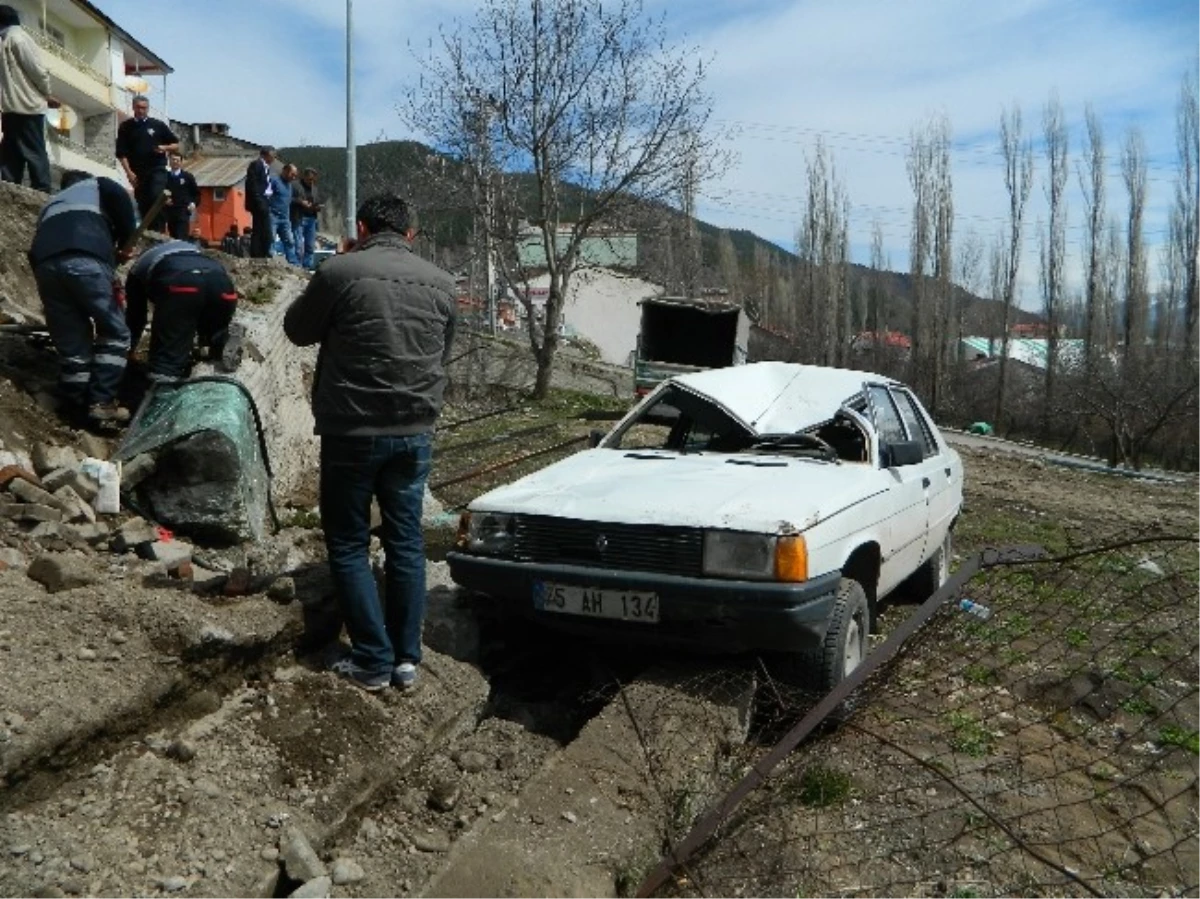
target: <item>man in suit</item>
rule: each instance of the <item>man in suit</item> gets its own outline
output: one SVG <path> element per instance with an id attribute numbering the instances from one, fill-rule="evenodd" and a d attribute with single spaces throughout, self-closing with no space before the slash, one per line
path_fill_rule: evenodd
<path id="1" fill-rule="evenodd" d="M 250 252 L 251 258 L 269 258 L 272 240 L 270 204 L 272 164 L 275 159 L 275 147 L 265 146 L 260 149 L 260 156 L 248 165 L 245 181 L 245 207 L 252 217 L 252 234 Z"/>
<path id="2" fill-rule="evenodd" d="M 132 103 L 133 117 L 125 120 L 118 127 L 115 153 L 133 189 L 139 213 L 143 218 L 166 187 L 167 169 L 167 153 L 178 150 L 179 139 L 164 122 L 149 116 L 149 101 L 144 95 L 136 95 Z M 160 226 L 157 221 L 146 222 L 146 229 L 153 230 Z"/>
<path id="3" fill-rule="evenodd" d="M 198 187 L 194 176 L 182 168 L 182 155 L 178 152 L 170 152 L 169 157 L 169 168 L 166 181 L 166 188 L 172 194 L 165 211 L 168 234 L 177 240 L 186 240 L 190 234 L 192 217 L 200 198 Z"/>

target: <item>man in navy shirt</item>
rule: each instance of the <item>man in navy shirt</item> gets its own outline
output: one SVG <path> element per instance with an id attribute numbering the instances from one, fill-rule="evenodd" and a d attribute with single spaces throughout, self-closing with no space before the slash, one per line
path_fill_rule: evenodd
<path id="1" fill-rule="evenodd" d="M 192 216 L 200 200 L 198 187 L 194 176 L 182 168 L 182 155 L 174 150 L 169 155 L 169 166 L 165 186 L 172 194 L 165 211 L 165 216 L 168 234 L 178 240 L 187 240 L 190 234 Z"/>
<path id="2" fill-rule="evenodd" d="M 179 139 L 162 121 L 149 117 L 149 101 L 145 96 L 137 95 L 132 102 L 133 117 L 122 122 L 118 128 L 115 153 L 134 191 L 139 213 L 143 218 L 166 186 L 167 172 L 167 153 L 178 149 Z M 146 229 L 154 229 L 156 222 L 147 222 Z"/>

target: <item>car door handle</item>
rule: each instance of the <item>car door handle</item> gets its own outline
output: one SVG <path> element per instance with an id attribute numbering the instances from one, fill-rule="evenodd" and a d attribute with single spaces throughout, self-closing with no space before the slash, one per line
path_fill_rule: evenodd
<path id="1" fill-rule="evenodd" d="M 929 488 L 931 481 L 930 483 L 930 478 L 926 477 L 922 479 L 922 484 L 923 488 Z"/>

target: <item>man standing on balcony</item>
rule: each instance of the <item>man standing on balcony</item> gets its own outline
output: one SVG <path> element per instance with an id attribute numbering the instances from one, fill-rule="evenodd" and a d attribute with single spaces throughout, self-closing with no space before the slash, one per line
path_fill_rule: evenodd
<path id="1" fill-rule="evenodd" d="M 19 15 L 11 5 L 0 5 L 0 148 L 0 179 L 18 184 L 22 182 L 25 169 L 29 168 L 30 184 L 34 189 L 49 193 L 51 189 L 50 167 L 45 140 L 45 107 L 58 107 L 59 103 L 50 97 L 51 87 L 49 75 L 34 41 L 20 25 Z"/>
<path id="2" fill-rule="evenodd" d="M 122 122 L 118 128 L 115 153 L 134 191 L 139 213 L 143 218 L 167 185 L 167 153 L 178 150 L 179 139 L 162 121 L 149 117 L 149 102 L 146 96 L 136 95 L 132 103 L 133 117 Z M 146 228 L 150 230 L 155 228 L 157 222 L 146 222 Z"/>

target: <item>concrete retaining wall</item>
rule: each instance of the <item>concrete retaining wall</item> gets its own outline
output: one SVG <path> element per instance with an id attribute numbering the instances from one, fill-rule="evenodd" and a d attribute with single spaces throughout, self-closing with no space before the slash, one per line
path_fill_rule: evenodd
<path id="1" fill-rule="evenodd" d="M 306 278 L 284 271 L 280 275 L 280 287 L 273 301 L 264 305 L 240 304 L 235 320 L 246 329 L 245 350 L 242 363 L 235 375 L 247 388 L 254 399 L 261 419 L 273 474 L 273 495 L 276 503 L 285 502 L 298 489 L 316 486 L 320 445 L 314 435 L 309 393 L 316 357 L 316 347 L 300 348 L 293 346 L 283 332 L 283 318 L 287 308 L 307 283 Z M 210 365 L 196 367 L 196 374 L 216 373 Z"/>

